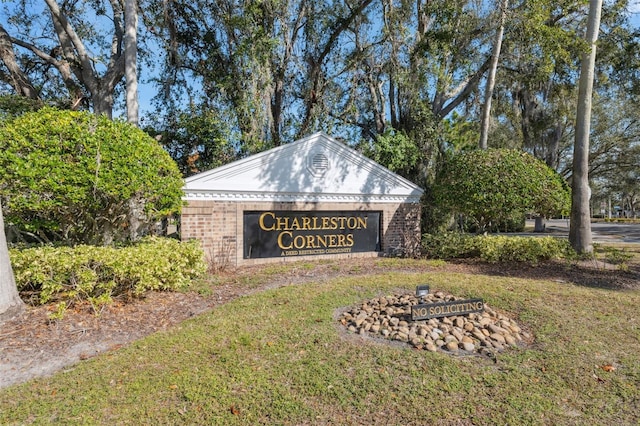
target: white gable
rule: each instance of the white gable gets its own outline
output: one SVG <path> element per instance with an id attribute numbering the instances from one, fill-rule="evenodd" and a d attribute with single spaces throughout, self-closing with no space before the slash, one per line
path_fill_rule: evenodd
<path id="1" fill-rule="evenodd" d="M 345 202 L 418 202 L 423 191 L 419 187 L 323 133 L 317 133 L 298 141 L 269 150 L 187 178 L 184 186 L 185 200 L 201 200 L 206 199 L 248 201 L 302 201 L 313 202 L 322 201 Z"/>

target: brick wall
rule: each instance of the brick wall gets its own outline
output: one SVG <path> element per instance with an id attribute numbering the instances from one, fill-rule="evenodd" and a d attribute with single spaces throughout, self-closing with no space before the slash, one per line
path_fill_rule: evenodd
<path id="1" fill-rule="evenodd" d="M 306 203 L 302 202 L 290 203 L 216 201 L 189 201 L 183 209 L 181 220 L 181 236 L 182 240 L 195 239 L 200 240 L 208 260 L 213 267 L 234 266 L 299 260 L 304 259 L 367 257 L 384 255 L 411 255 L 419 248 L 420 236 L 420 204 L 369 203 L 361 204 L 329 202 L 317 203 Z M 299 256 L 287 258 L 243 259 L 243 211 L 268 211 L 270 210 L 292 211 L 294 210 L 341 211 L 364 210 L 382 212 L 381 225 L 381 252 L 337 254 L 314 256 Z"/>

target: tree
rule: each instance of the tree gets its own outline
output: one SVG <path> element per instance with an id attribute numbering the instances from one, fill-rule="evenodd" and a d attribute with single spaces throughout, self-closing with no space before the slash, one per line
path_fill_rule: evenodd
<path id="1" fill-rule="evenodd" d="M 16 93 L 34 98 L 60 97 L 60 93 L 66 91 L 67 106 L 74 109 L 90 108 L 97 114 L 112 116 L 116 87 L 122 80 L 125 70 L 124 43 L 125 39 L 124 12 L 120 2 L 64 2 L 60 4 L 55 0 L 45 0 L 46 8 L 40 9 L 22 4 L 14 9 L 8 19 L 14 29 L 0 28 L 0 58 L 10 73 L 12 84 Z M 19 49 L 21 60 L 15 60 Z"/>
<path id="2" fill-rule="evenodd" d="M 576 37 L 577 21 L 581 11 L 580 3 L 572 0 L 560 3 L 547 0 L 516 3 L 505 26 L 498 81 L 492 97 L 492 111 L 496 125 L 490 134 L 491 146 L 524 149 L 546 162 L 550 167 L 558 168 L 562 146 L 573 126 L 569 115 L 574 103 L 573 90 L 575 86 L 574 77 L 576 73 L 574 64 L 580 47 Z"/>
<path id="3" fill-rule="evenodd" d="M 493 48 L 489 73 L 486 84 L 484 101 L 480 123 L 480 134 L 479 149 L 488 149 L 488 139 L 489 125 L 491 113 L 491 102 L 495 83 L 496 73 L 498 65 L 501 48 L 505 22 L 509 0 L 502 0 L 500 6 L 500 20 L 498 29 L 496 32 Z"/>
<path id="4" fill-rule="evenodd" d="M 157 22 L 162 22 L 168 47 L 166 81 L 168 90 L 164 93 L 172 98 L 182 96 L 189 103 L 202 103 L 217 111 L 219 116 L 227 116 L 236 128 L 244 152 L 251 152 L 278 145 L 316 130 L 328 129 L 333 120 L 330 113 L 339 97 L 339 87 L 336 83 L 343 67 L 351 71 L 356 63 L 346 63 L 342 56 L 349 41 L 351 27 L 356 20 L 362 19 L 373 0 L 313 1 L 276 1 L 272 0 L 239 2 L 235 0 L 226 0 L 215 3 L 203 1 L 196 2 L 179 0 L 167 3 L 164 9 L 155 11 Z M 199 93 L 193 89 L 193 80 L 200 82 L 203 90 Z"/>
<path id="5" fill-rule="evenodd" d="M 156 141 L 140 129 L 122 121 L 113 121 L 102 115 L 97 116 L 88 112 L 66 111 L 44 108 L 36 112 L 27 113 L 7 122 L 0 130 L 0 197 L 5 207 L 5 218 L 12 227 L 30 238 L 42 241 L 63 241 L 68 243 L 109 244 L 115 241 L 134 240 L 148 231 L 157 221 L 180 211 L 183 180 L 176 165 Z"/>
<path id="6" fill-rule="evenodd" d="M 137 25 L 138 21 L 137 8 L 137 0 L 125 0 L 125 27 L 124 50 L 124 60 L 126 95 L 127 117 L 127 121 L 137 127 L 139 121 L 139 117 L 137 67 Z"/>
<path id="7" fill-rule="evenodd" d="M 598 36 L 602 4 L 602 0 L 590 0 L 586 37 L 590 50 L 582 54 L 577 111 L 576 116 L 576 131 L 574 147 L 572 185 L 572 201 L 569 240 L 576 253 L 589 253 L 593 251 L 591 229 L 590 199 L 591 195 L 588 172 L 589 164 L 589 141 L 591 118 L 591 105 L 593 88 L 596 52 L 596 43 Z"/>
<path id="8" fill-rule="evenodd" d="M 205 107 L 215 110 L 218 116 L 226 117 L 236 130 L 241 142 L 240 151 L 251 153 L 276 145 L 293 136 L 295 121 L 290 108 L 299 89 L 296 80 L 305 78 L 297 68 L 302 62 L 299 41 L 303 30 L 312 18 L 308 13 L 309 2 L 275 1 L 270 0 L 241 2 L 227 0 L 215 3 L 204 1 L 178 1 L 165 3 L 161 9 L 154 9 L 150 18 L 162 32 L 161 36 L 167 47 L 165 70 L 162 80 L 163 88 L 162 101 L 169 123 L 174 109 L 173 105 L 186 101 L 189 105 L 201 103 Z"/>
<path id="9" fill-rule="evenodd" d="M 415 178 L 417 174 L 415 170 L 419 163 L 421 156 L 420 150 L 413 140 L 403 133 L 389 129 L 383 134 L 379 135 L 370 143 L 362 144 L 359 148 L 365 155 L 394 172 L 408 178 Z"/>
<path id="10" fill-rule="evenodd" d="M 4 320 L 8 319 L 20 313 L 24 308 L 24 304 L 19 297 L 9 256 L 8 248 L 4 228 L 4 223 L 2 211 L 2 205 L 0 201 L 0 323 Z"/>
<path id="11" fill-rule="evenodd" d="M 174 112 L 168 122 L 163 124 L 164 129 L 156 137 L 177 164 L 180 170 L 185 177 L 227 164 L 237 158 L 237 151 L 230 141 L 226 124 L 218 117 L 216 112 L 203 106 L 191 105 L 187 108 Z M 155 131 L 146 130 L 152 135 Z"/>
<path id="12" fill-rule="evenodd" d="M 437 175 L 434 187 L 434 196 L 438 207 L 448 212 L 462 214 L 474 221 L 478 231 L 490 230 L 493 225 L 508 222 L 517 216 L 523 219 L 526 213 L 535 213 L 546 217 L 568 211 L 569 195 L 566 186 L 558 174 L 541 161 L 529 154 L 515 150 L 499 149 L 465 151 L 453 156 L 446 161 L 442 169 Z"/>

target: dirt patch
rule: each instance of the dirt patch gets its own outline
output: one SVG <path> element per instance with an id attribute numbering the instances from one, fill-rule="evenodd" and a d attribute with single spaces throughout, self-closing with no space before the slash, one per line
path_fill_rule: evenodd
<path id="1" fill-rule="evenodd" d="M 61 321 L 49 321 L 50 306 L 29 307 L 23 315 L 0 325 L 0 388 L 26 381 L 32 378 L 46 376 L 103 352 L 116 349 L 157 331 L 168 329 L 184 320 L 207 311 L 241 296 L 287 285 L 298 285 L 313 281 L 320 281 L 342 276 L 364 275 L 399 270 L 396 266 L 387 266 L 379 259 L 352 259 L 332 262 L 306 263 L 304 267 L 288 267 L 275 274 L 263 274 L 260 267 L 246 268 L 226 272 L 216 277 L 219 283 L 212 285 L 211 292 L 203 295 L 194 292 L 180 293 L 163 292 L 149 293 L 145 298 L 126 302 L 118 301 L 108 306 L 97 317 L 89 306 L 78 306 L 68 311 Z M 412 272 L 435 270 L 439 271 L 554 280 L 592 287 L 603 287 L 617 290 L 640 289 L 640 265 L 634 265 L 626 272 L 591 264 L 572 264 L 553 262 L 535 266 L 516 264 L 493 265 L 472 261 L 447 264 L 434 269 L 426 263 L 414 264 L 401 270 Z M 266 277 L 258 284 L 246 284 L 255 276 Z"/>

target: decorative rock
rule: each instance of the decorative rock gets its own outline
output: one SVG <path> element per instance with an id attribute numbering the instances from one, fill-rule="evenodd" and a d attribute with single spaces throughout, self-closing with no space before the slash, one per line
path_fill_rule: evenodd
<path id="1" fill-rule="evenodd" d="M 481 318 L 479 322 L 482 327 L 488 326 L 488 325 L 492 323 L 491 318 L 487 316 L 488 317 L 485 317 Z"/>
<path id="2" fill-rule="evenodd" d="M 516 346 L 517 344 L 517 343 L 516 339 L 512 336 L 508 334 L 506 335 L 504 335 L 504 337 L 505 343 L 511 346 Z"/>
<path id="3" fill-rule="evenodd" d="M 458 349 L 458 345 L 457 341 L 451 341 L 446 344 L 446 346 L 447 350 L 452 351 L 457 351 Z"/>
<path id="4" fill-rule="evenodd" d="M 478 329 L 474 329 L 472 332 L 472 336 L 481 341 L 484 340 L 485 340 L 486 336 Z"/>
<path id="5" fill-rule="evenodd" d="M 504 334 L 506 331 L 506 330 L 493 324 L 488 324 L 488 328 L 491 332 L 492 333 Z"/>
<path id="6" fill-rule="evenodd" d="M 503 314 L 499 314 L 485 304 L 485 312 L 415 321 L 410 321 L 411 306 L 421 303 L 435 303 L 461 299 L 437 290 L 437 292 L 418 297 L 413 294 L 389 295 L 366 301 L 344 312 L 337 321 L 350 332 L 364 336 L 371 335 L 406 343 L 418 349 L 433 351 L 444 349 L 451 353 L 458 353 L 462 349 L 467 353 L 484 353 L 481 351 L 490 351 L 494 354 L 510 346 L 516 346 L 532 340 L 532 336 L 526 332 L 513 320 Z"/>
<path id="7" fill-rule="evenodd" d="M 468 352 L 472 352 L 475 350 L 475 346 L 473 343 L 467 342 L 462 342 L 463 348 L 464 350 Z"/>
<path id="8" fill-rule="evenodd" d="M 491 339 L 499 343 L 503 344 L 505 343 L 505 339 L 504 336 L 498 333 L 494 333 L 490 335 L 490 337 Z"/>
<path id="9" fill-rule="evenodd" d="M 356 327 L 360 327 L 365 320 L 368 316 L 368 315 L 365 311 L 361 311 L 355 319 L 355 325 Z"/>
<path id="10" fill-rule="evenodd" d="M 457 344 L 459 341 L 455 336 L 451 335 L 447 335 L 446 337 L 445 335 L 444 342 L 447 343 L 454 342 Z"/>

